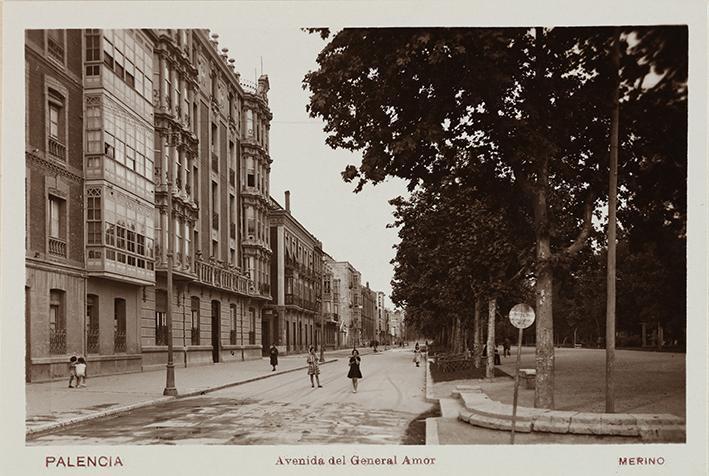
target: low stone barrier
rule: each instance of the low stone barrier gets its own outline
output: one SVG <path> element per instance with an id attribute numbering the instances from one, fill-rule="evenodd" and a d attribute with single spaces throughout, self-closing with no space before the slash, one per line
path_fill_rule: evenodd
<path id="1" fill-rule="evenodd" d="M 541 432 L 607 436 L 636 436 L 647 442 L 685 442 L 685 423 L 683 419 L 670 414 L 650 414 L 596 413 L 540 409 L 517 406 L 515 430 L 521 432 Z M 491 429 L 512 430 L 512 405 L 496 402 L 483 393 L 481 386 L 458 386 L 453 394 L 463 400 L 466 409 L 459 412 L 459 419 L 473 425 Z"/>

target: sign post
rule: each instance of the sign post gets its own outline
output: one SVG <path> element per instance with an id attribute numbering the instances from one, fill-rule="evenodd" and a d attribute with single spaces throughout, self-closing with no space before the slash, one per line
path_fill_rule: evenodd
<path id="1" fill-rule="evenodd" d="M 521 356 L 521 348 L 522 344 L 523 330 L 531 325 L 535 319 L 535 314 L 533 308 L 526 304 L 517 304 L 510 310 L 509 319 L 513 326 L 519 329 L 518 335 L 517 356 L 515 370 L 515 379 L 513 401 L 512 426 L 511 431 L 511 444 L 514 444 L 517 406 L 519 383 L 519 371 Z"/>

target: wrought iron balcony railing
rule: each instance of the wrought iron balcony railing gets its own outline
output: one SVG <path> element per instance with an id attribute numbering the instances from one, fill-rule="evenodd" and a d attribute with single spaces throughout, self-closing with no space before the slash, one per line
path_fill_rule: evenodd
<path id="1" fill-rule="evenodd" d="M 124 330 L 122 331 L 116 331 L 114 335 L 114 353 L 125 353 L 127 348 L 126 335 L 126 331 Z"/>
<path id="2" fill-rule="evenodd" d="M 87 353 L 94 354 L 99 353 L 99 329 L 89 329 L 87 332 Z"/>
<path id="3" fill-rule="evenodd" d="M 50 329 L 49 341 L 50 353 L 53 354 L 66 354 L 66 329 Z"/>

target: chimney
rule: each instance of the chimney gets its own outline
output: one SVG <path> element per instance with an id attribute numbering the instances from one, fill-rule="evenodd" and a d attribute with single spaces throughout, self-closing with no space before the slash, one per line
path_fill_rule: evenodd
<path id="1" fill-rule="evenodd" d="M 285 208 L 288 213 L 290 213 L 290 191 L 285 191 Z"/>

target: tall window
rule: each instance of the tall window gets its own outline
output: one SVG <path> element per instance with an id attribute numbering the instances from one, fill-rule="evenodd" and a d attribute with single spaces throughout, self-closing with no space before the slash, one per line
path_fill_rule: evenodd
<path id="1" fill-rule="evenodd" d="M 56 289 L 50 289 L 49 324 L 49 345 L 51 354 L 64 354 L 66 351 L 66 331 L 65 308 L 65 295 L 64 291 Z"/>
<path id="2" fill-rule="evenodd" d="M 246 135 L 252 137 L 254 134 L 254 115 L 252 110 L 248 109 L 246 113 Z"/>
<path id="3" fill-rule="evenodd" d="M 97 295 L 89 294 L 87 297 L 87 353 L 99 353 L 99 299 Z"/>
<path id="4" fill-rule="evenodd" d="M 126 353 L 126 301 L 122 298 L 116 298 L 114 301 L 114 353 Z"/>
<path id="5" fill-rule="evenodd" d="M 218 231 L 219 227 L 218 201 L 219 199 L 218 186 L 217 182 L 212 181 L 211 185 L 212 217 L 212 228 Z"/>
<path id="6" fill-rule="evenodd" d="M 49 57 L 63 65 L 65 61 L 65 30 L 53 29 L 47 31 L 47 53 Z"/>
<path id="7" fill-rule="evenodd" d="M 65 210 L 65 200 L 59 198 L 51 195 L 49 195 L 47 209 L 48 215 L 48 253 L 55 256 L 66 257 L 67 255 L 66 237 Z"/>
<path id="8" fill-rule="evenodd" d="M 50 120 L 50 137 L 55 139 L 59 139 L 59 126 L 60 108 L 54 104 L 49 104 Z"/>
<path id="9" fill-rule="evenodd" d="M 87 192 L 87 244 L 101 244 L 102 227 L 101 224 L 101 196 L 93 196 L 89 194 L 100 193 L 100 190 L 88 189 Z"/>
<path id="10" fill-rule="evenodd" d="M 100 106 L 96 104 L 87 105 L 86 110 L 86 130 L 87 152 L 91 154 L 100 154 L 103 141 L 102 138 L 102 130 L 101 111 Z"/>
<path id="11" fill-rule="evenodd" d="M 167 345 L 167 324 L 166 320 L 167 298 L 166 292 L 162 290 L 156 290 L 155 326 L 155 345 Z"/>
<path id="12" fill-rule="evenodd" d="M 236 345 L 237 319 L 237 304 L 230 304 L 230 345 Z"/>
<path id="13" fill-rule="evenodd" d="M 212 152 L 217 153 L 217 145 L 218 133 L 218 129 L 216 124 L 212 123 L 211 126 L 210 146 Z"/>
<path id="14" fill-rule="evenodd" d="M 250 156 L 246 158 L 246 169 L 247 187 L 255 187 L 256 183 L 254 158 Z"/>
<path id="15" fill-rule="evenodd" d="M 256 311 L 252 306 L 249 309 L 249 344 L 256 344 Z"/>
<path id="16" fill-rule="evenodd" d="M 85 70 L 85 75 L 88 77 L 100 75 L 100 35 L 98 29 L 85 29 L 85 59 L 86 63 Z"/>
<path id="17" fill-rule="evenodd" d="M 61 236 L 61 224 L 62 220 L 61 211 L 63 207 L 63 202 L 65 201 L 53 196 L 49 196 L 49 237 L 60 238 Z"/>
<path id="18" fill-rule="evenodd" d="M 63 161 L 66 160 L 66 143 L 65 100 L 64 96 L 56 90 L 50 88 L 47 92 L 47 123 L 48 145 L 48 153 L 52 156 Z"/>
<path id="19" fill-rule="evenodd" d="M 256 226 L 255 211 L 252 206 L 247 206 L 245 212 L 246 210 L 246 215 L 247 227 L 246 232 L 247 236 L 254 236 L 256 233 Z"/>
<path id="20" fill-rule="evenodd" d="M 200 335 L 199 331 L 200 325 L 200 301 L 198 297 L 191 297 L 191 345 L 200 345 Z"/>

